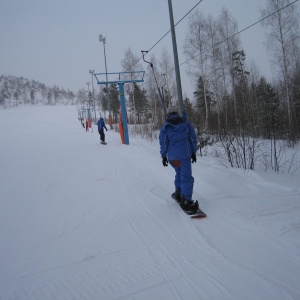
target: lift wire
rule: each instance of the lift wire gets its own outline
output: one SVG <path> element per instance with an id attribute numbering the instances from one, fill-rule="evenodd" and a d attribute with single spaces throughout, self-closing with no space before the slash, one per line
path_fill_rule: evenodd
<path id="1" fill-rule="evenodd" d="M 174 26 L 175 27 L 189 14 L 204 0 L 201 0 L 196 4 L 182 17 Z M 171 32 L 171 29 L 163 35 L 147 52 L 149 52 L 162 40 Z M 134 64 L 134 65 L 140 61 L 143 57 L 143 56 L 139 58 Z"/>
<path id="2" fill-rule="evenodd" d="M 214 48 L 215 47 L 230 39 L 239 34 L 247 30 L 268 18 L 282 10 L 297 2 L 300 0 L 296 0 L 291 3 L 281 8 L 267 16 L 248 26 L 222 41 L 216 43 L 214 46 L 204 50 L 204 52 Z M 155 75 L 154 68 L 152 63 L 145 60 L 144 55 L 145 54 L 146 54 L 154 48 L 171 30 L 171 29 L 161 38 L 147 51 L 140 51 L 142 52 L 142 56 L 134 65 L 142 58 L 146 63 L 150 64 L 156 83 L 163 107 L 164 111 L 165 116 L 166 114 L 166 106 L 164 96 L 161 92 Z M 174 27 L 178 25 L 198 4 L 199 4 L 204 0 L 200 0 L 194 7 L 177 22 L 174 26 Z M 178 66 L 180 67 L 188 62 L 193 59 L 199 56 L 200 54 L 200 53 L 196 55 L 185 61 Z M 169 70 L 169 72 L 175 69 L 173 68 Z"/>
<path id="3" fill-rule="evenodd" d="M 291 5 L 295 4 L 295 3 L 300 0 L 296 0 L 291 3 L 290 3 L 274 12 L 267 16 L 250 25 L 234 34 L 231 36 L 219 42 L 218 42 L 213 46 L 204 50 L 204 52 L 210 50 L 226 41 L 243 32 L 256 25 L 261 22 L 277 13 L 282 10 L 290 6 Z M 178 66 L 181 66 L 185 64 L 191 60 L 192 60 L 200 55 L 200 53 L 196 55 L 185 61 Z M 168 71 L 171 71 L 175 68 L 173 68 Z"/>
<path id="4" fill-rule="evenodd" d="M 163 35 L 149 50 L 145 51 L 141 50 L 142 54 L 142 58 L 141 56 L 133 65 L 137 64 L 143 57 L 143 61 L 149 64 L 152 70 L 153 74 L 157 87 L 160 99 L 161 99 L 162 104 L 164 111 L 165 116 L 166 114 L 166 106 L 164 97 L 163 92 L 162 93 L 158 84 L 153 64 L 150 62 L 146 61 L 144 56 L 149 52 L 164 38 L 171 32 L 171 29 Z M 201 0 L 189 10 L 174 26 L 175 27 L 189 14 L 204 0 Z"/>
<path id="5" fill-rule="evenodd" d="M 248 26 L 229 37 L 217 43 L 212 47 L 206 49 L 203 51 L 207 51 L 221 44 L 226 41 L 243 32 L 247 30 L 261 22 L 275 14 L 284 9 L 294 4 L 300 0 L 296 0 L 292 2 L 274 12 L 267 16 Z M 204 0 L 201 0 L 196 4 L 173 26 L 175 27 L 189 14 Z M 147 53 L 149 52 L 166 36 L 170 33 L 171 29 L 163 35 L 147 52 L 143 51 Z M 185 64 L 194 59 L 200 55 L 200 53 L 196 55 L 181 63 L 179 66 L 180 67 Z M 133 66 L 138 63 L 141 59 L 145 59 L 144 58 L 143 54 L 133 65 Z M 167 71 L 171 71 L 175 68 L 173 68 Z"/>
<path id="6" fill-rule="evenodd" d="M 204 0 L 199 0 L 201 1 L 197 1 L 199 2 L 197 3 L 183 16 L 174 26 L 175 27 L 189 14 Z M 171 29 L 163 35 L 148 51 L 142 51 L 142 53 L 145 52 L 147 54 L 149 52 L 162 40 L 170 33 Z M 137 64 L 141 59 L 144 59 L 144 55 L 142 55 L 134 64 L 133 62 L 133 66 Z M 153 66 L 152 69 L 153 71 Z"/>
<path id="7" fill-rule="evenodd" d="M 175 28 L 186 16 L 187 18 L 187 15 L 191 13 L 203 0 L 201 0 L 185 14 L 174 26 Z M 148 51 L 149 53 L 163 38 L 171 32 L 171 28 L 164 36 L 163 34 L 163 37 L 158 40 Z"/>

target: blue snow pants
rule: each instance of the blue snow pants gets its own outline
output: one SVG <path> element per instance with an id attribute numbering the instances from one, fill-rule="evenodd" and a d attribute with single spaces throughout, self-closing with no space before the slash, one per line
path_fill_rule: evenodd
<path id="1" fill-rule="evenodd" d="M 174 168 L 176 175 L 175 173 L 175 178 L 174 182 L 176 190 L 177 189 L 181 189 L 181 193 L 185 198 L 187 200 L 192 200 L 193 189 L 194 179 L 192 176 L 192 171 L 191 160 L 192 159 L 188 158 L 187 159 L 183 159 L 174 161 L 170 161 L 171 166 Z"/>

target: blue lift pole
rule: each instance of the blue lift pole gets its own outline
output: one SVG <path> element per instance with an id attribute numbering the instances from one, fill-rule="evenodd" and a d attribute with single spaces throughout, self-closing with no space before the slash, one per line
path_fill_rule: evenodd
<path id="1" fill-rule="evenodd" d="M 119 87 L 120 100 L 122 115 L 122 121 L 124 136 L 124 143 L 128 145 L 129 145 L 129 137 L 128 130 L 127 117 L 125 100 L 124 91 L 124 83 L 120 82 L 118 83 Z"/>
<path id="2" fill-rule="evenodd" d="M 119 88 L 120 101 L 122 113 L 122 123 L 124 139 L 124 144 L 130 145 L 129 144 L 129 137 L 127 119 L 127 115 L 125 98 L 124 93 L 124 85 L 125 83 L 140 82 L 144 82 L 144 77 L 145 71 L 135 71 L 131 72 L 125 72 L 103 73 L 94 73 L 94 75 L 96 79 L 98 84 L 106 84 L 104 85 L 113 84 L 118 84 Z M 101 77 L 104 74 L 109 75 L 113 75 L 118 76 L 118 79 L 110 81 L 107 79 L 105 80 L 107 81 L 99 80 L 97 76 Z M 133 75 L 137 78 L 133 80 L 131 79 L 127 79 L 126 75 L 130 75 L 130 78 L 132 74 Z"/>

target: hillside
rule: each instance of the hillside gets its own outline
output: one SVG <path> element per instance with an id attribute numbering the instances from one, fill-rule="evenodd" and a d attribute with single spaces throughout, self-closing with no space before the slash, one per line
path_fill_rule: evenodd
<path id="1" fill-rule="evenodd" d="M 44 84 L 40 82 L 22 77 L 0 75 L 0 108 L 9 108 L 16 107 L 20 105 L 28 104 L 32 105 L 43 104 L 48 105 L 65 104 L 75 104 L 75 93 L 69 90 L 67 91 L 63 88 L 57 87 L 59 86 L 48 87 Z"/>
<path id="2" fill-rule="evenodd" d="M 193 166 L 193 175 L 195 179 L 194 198 L 199 200 L 200 206 L 208 215 L 207 219 L 192 220 L 181 211 L 170 195 L 173 190 L 173 169 L 162 167 L 157 142 L 150 143 L 138 138 L 130 137 L 130 145 L 122 145 L 118 134 L 111 130 L 106 133 L 107 146 L 100 145 L 96 126 L 92 132 L 85 132 L 77 118 L 76 108 L 72 106 L 35 106 L 0 110 L 0 242 L 0 300 L 65 299 L 83 300 L 134 299 L 196 299 L 264 299 L 277 300 L 300 299 L 299 279 L 300 275 L 300 203 L 299 172 L 292 175 L 276 174 L 259 171 L 252 172 L 224 167 L 215 157 L 198 157 L 198 161 Z"/>

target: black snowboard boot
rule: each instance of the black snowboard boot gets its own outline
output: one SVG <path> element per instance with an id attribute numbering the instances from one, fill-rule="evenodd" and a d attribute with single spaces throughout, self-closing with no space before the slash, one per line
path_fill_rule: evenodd
<path id="1" fill-rule="evenodd" d="M 172 198 L 175 199 L 179 204 L 181 201 L 181 190 L 180 188 L 176 188 L 175 192 L 172 194 Z"/>
<path id="2" fill-rule="evenodd" d="M 199 208 L 198 201 L 188 200 L 187 201 L 183 195 L 181 195 L 181 200 L 180 204 L 181 208 L 189 214 L 192 214 L 197 212 Z"/>

